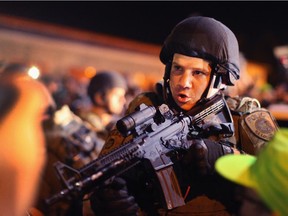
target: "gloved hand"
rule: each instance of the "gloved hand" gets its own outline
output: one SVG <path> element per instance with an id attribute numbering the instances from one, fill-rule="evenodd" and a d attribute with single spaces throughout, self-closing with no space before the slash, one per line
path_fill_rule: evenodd
<path id="1" fill-rule="evenodd" d="M 202 175 L 205 175 L 210 174 L 214 172 L 214 165 L 217 159 L 223 155 L 231 153 L 233 153 L 233 149 L 231 147 L 212 141 L 208 139 L 194 139 L 196 140 L 191 140 L 192 143 L 191 143 L 190 147 L 187 152 L 184 156 L 182 160 L 183 164 L 186 166 L 190 166 L 194 168 L 196 172 Z"/>
<path id="2" fill-rule="evenodd" d="M 129 195 L 126 184 L 126 182 L 123 178 L 117 177 L 112 183 L 94 192 L 94 194 L 90 197 L 90 201 L 91 207 L 96 216 L 133 216 L 137 214 L 139 208 L 133 196 Z"/>

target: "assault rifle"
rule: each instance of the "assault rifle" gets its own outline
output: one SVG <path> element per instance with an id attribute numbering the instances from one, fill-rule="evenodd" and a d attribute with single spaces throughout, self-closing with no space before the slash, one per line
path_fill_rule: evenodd
<path id="1" fill-rule="evenodd" d="M 143 104 L 139 105 L 139 110 L 119 120 L 116 125 L 119 132 L 126 136 L 133 134 L 134 138 L 108 153 L 91 162 L 78 170 L 74 169 L 58 161 L 55 165 L 57 171 L 66 188 L 45 201 L 50 205 L 61 199 L 76 196 L 82 196 L 90 192 L 94 189 L 110 182 L 114 178 L 140 163 L 143 158 L 149 160 L 159 180 L 165 200 L 166 209 L 171 209 L 185 204 L 177 179 L 173 169 L 173 162 L 170 157 L 171 153 L 180 150 L 188 150 L 187 140 L 197 137 L 202 131 L 201 126 L 207 121 L 215 121 L 215 118 L 219 120 L 220 132 L 225 134 L 233 132 L 231 116 L 226 103 L 222 95 L 216 95 L 214 98 L 196 107 L 193 115 L 180 113 L 176 114 L 165 104 L 163 104 L 157 108 Z"/>

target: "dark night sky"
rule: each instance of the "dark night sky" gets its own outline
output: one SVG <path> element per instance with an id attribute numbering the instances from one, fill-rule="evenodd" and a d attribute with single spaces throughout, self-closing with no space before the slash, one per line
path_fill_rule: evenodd
<path id="1" fill-rule="evenodd" d="M 174 25 L 186 17 L 193 14 L 197 14 L 214 17 L 225 24 L 234 31 L 239 41 L 241 51 L 250 59 L 264 62 L 270 60 L 273 47 L 277 45 L 288 44 L 288 2 L 278 1 L 279 2 L 265 1 L 241 1 L 237 2 L 231 1 L 155 1 L 145 1 L 141 2 L 137 1 L 74 1 L 29 1 L 31 2 L 21 1 L 17 2 L 11 1 L 0 2 L 0 13 L 18 16 L 67 26 L 102 33 L 108 34 L 155 44 L 161 44 Z"/>

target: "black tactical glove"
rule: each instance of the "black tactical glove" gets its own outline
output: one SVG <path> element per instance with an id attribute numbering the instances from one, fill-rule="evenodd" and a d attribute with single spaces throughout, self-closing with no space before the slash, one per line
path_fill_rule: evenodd
<path id="1" fill-rule="evenodd" d="M 233 153 L 233 149 L 227 145 L 216 142 L 206 139 L 196 139 L 189 142 L 191 142 L 190 147 L 184 157 L 182 161 L 185 166 L 189 166 L 194 167 L 196 172 L 202 175 L 205 175 L 210 174 L 214 172 L 214 165 L 217 159 L 222 156 L 226 154 L 230 154 Z"/>
<path id="2" fill-rule="evenodd" d="M 112 183 L 94 192 L 94 193 L 90 198 L 91 207 L 96 216 L 131 216 L 138 215 L 137 213 L 139 208 L 133 196 L 129 195 L 126 185 L 126 181 L 122 178 L 116 177 Z"/>

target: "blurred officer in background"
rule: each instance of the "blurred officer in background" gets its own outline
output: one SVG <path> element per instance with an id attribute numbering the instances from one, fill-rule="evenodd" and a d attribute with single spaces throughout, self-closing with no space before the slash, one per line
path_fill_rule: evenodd
<path id="1" fill-rule="evenodd" d="M 51 121 L 45 123 L 45 132 L 47 143 L 48 161 L 45 170 L 44 178 L 41 183 L 40 195 L 36 207 L 42 211 L 44 215 L 65 215 L 69 216 L 81 214 L 82 204 L 83 204 L 84 215 L 90 214 L 90 207 L 89 202 L 82 203 L 82 197 L 68 202 L 64 200 L 50 206 L 46 205 L 45 200 L 61 190 L 64 183 L 59 181 L 55 167 L 55 163 L 60 162 L 73 168 L 78 169 L 97 158 L 102 148 L 109 129 L 111 124 L 123 114 L 123 108 L 125 104 L 126 83 L 123 77 L 115 72 L 107 71 L 103 71 L 97 73 L 91 80 L 87 88 L 87 93 L 92 102 L 91 110 L 87 112 L 82 112 L 79 116 L 72 112 L 69 106 L 65 105 L 61 107 L 55 112 Z"/>
<path id="2" fill-rule="evenodd" d="M 113 71 L 98 71 L 95 76 L 91 78 L 87 88 L 87 93 L 92 103 L 90 111 L 81 114 L 81 116 L 86 122 L 90 123 L 93 128 L 99 135 L 101 138 L 101 133 L 104 140 L 115 123 L 115 121 L 122 117 L 124 109 L 126 102 L 125 96 L 127 91 L 127 84 L 125 79 L 122 75 L 117 72 Z"/>

